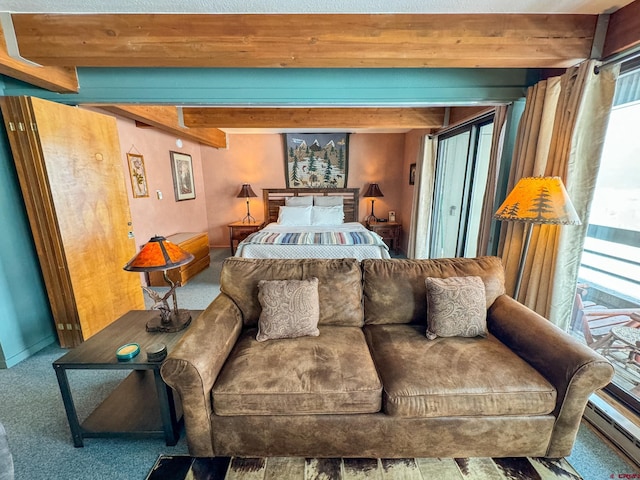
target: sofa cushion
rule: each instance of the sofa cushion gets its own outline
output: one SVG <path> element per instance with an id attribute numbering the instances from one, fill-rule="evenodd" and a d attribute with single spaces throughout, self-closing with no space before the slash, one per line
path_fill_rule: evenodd
<path id="1" fill-rule="evenodd" d="M 263 280 L 278 280 L 318 278 L 318 291 L 320 306 L 319 325 L 363 326 L 362 287 L 362 276 L 359 262 L 355 259 L 253 259 L 230 257 L 224 261 L 220 278 L 220 290 L 230 297 L 242 312 L 245 326 L 256 327 L 261 310 L 258 298 L 258 281 Z"/>
<path id="2" fill-rule="evenodd" d="M 314 277 L 307 280 L 260 280 L 259 285 L 259 292 L 258 296 L 262 309 L 259 319 L 258 332 L 256 338 L 259 341 L 282 338 L 296 338 L 302 336 L 319 336 L 319 331 L 317 327 L 319 318 L 318 279 Z"/>
<path id="3" fill-rule="evenodd" d="M 424 327 L 413 325 L 388 325 L 368 325 L 364 328 L 383 386 L 383 410 L 390 415 L 402 417 L 429 417 L 539 415 L 547 414 L 555 410 L 556 390 L 542 375 L 493 336 L 470 338 L 455 337 L 426 340 Z"/>
<path id="4" fill-rule="evenodd" d="M 214 413 L 222 416 L 245 415 L 289 415 L 371 413 L 381 411 L 382 387 L 361 328 L 351 327 L 321 326 L 319 337 L 304 337 L 257 342 L 255 329 L 249 329 L 243 332 L 222 370 L 213 388 L 212 398 Z"/>
<path id="5" fill-rule="evenodd" d="M 484 285 L 481 279 L 475 275 L 465 277 L 458 277 L 436 278 L 429 277 L 425 279 L 427 299 L 427 328 L 426 337 L 432 340 L 438 337 L 445 337 L 460 336 L 465 337 L 486 336 L 487 328 L 486 318 L 487 314 Z"/>
<path id="6" fill-rule="evenodd" d="M 504 270 L 500 259 L 496 257 L 481 257 L 477 258 L 458 258 L 425 260 L 383 259 L 363 259 L 365 324 L 408 323 L 418 323 L 425 325 L 427 315 L 425 277 L 479 276 L 484 283 L 487 309 L 492 305 L 496 298 L 505 293 L 504 280 Z"/>

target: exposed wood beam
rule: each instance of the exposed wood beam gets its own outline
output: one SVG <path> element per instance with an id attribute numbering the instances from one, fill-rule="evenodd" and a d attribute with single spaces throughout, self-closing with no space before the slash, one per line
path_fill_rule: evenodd
<path id="1" fill-rule="evenodd" d="M 77 93 L 79 89 L 76 69 L 71 67 L 54 67 L 50 66 L 44 67 L 32 66 L 13 58 L 8 54 L 3 30 L 0 24 L 0 74 L 52 91 L 60 93 Z"/>
<path id="2" fill-rule="evenodd" d="M 145 124 L 152 126 L 180 137 L 192 140 L 207 145 L 218 148 L 226 148 L 226 134 L 222 131 L 215 128 L 187 128 L 180 126 L 176 107 L 168 106 L 128 105 L 94 105 L 91 107 L 96 107 Z"/>
<path id="3" fill-rule="evenodd" d="M 640 0 L 635 1 L 616 11 L 610 16 L 603 54 L 603 59 L 635 46 L 640 45 Z"/>
<path id="4" fill-rule="evenodd" d="M 485 14 L 327 14 L 311 15 L 289 14 L 252 15 L 232 14 L 12 14 L 13 21 L 21 53 L 26 58 L 44 65 L 151 67 L 453 67 L 567 68 L 589 57 L 597 15 Z"/>
<path id="5" fill-rule="evenodd" d="M 184 125 L 190 128 L 218 127 L 223 128 L 294 128 L 298 127 L 311 128 L 439 128 L 443 126 L 444 108 L 229 108 L 183 107 L 183 113 Z"/>

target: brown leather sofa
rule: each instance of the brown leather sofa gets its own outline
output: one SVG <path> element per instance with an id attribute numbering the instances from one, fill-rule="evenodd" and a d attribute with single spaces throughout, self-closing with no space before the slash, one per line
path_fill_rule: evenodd
<path id="1" fill-rule="evenodd" d="M 299 259 L 285 260 L 227 258 L 221 272 L 221 293 L 197 319 L 161 367 L 163 379 L 178 392 L 183 408 L 189 452 L 194 456 L 278 456 L 395 458 L 402 457 L 486 457 L 519 456 L 560 457 L 570 454 L 588 396 L 609 382 L 614 370 L 608 361 L 504 293 L 504 272 L 499 258 L 485 257 L 474 259 L 410 260 Z M 488 337 L 429 339 L 425 337 L 427 313 L 425 277 L 481 276 L 486 291 Z M 318 277 L 320 306 L 319 336 L 256 342 L 256 327 L 261 310 L 257 295 L 259 279 L 304 279 Z"/>

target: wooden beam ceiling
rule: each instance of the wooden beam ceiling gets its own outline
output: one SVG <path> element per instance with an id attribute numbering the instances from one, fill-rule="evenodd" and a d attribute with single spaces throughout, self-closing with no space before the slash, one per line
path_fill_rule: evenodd
<path id="1" fill-rule="evenodd" d="M 226 128 L 300 128 L 325 128 L 329 129 L 340 128 L 350 129 L 363 128 L 383 129 L 394 128 L 398 129 L 429 128 L 439 128 L 443 126 L 445 108 L 282 108 L 231 108 L 183 107 L 184 126 L 191 128 L 205 128 L 209 127 Z"/>
<path id="2" fill-rule="evenodd" d="M 640 45 L 640 0 L 637 0 L 616 11 L 611 15 L 604 47 L 603 56 L 605 58 L 623 51 L 629 48 Z"/>
<path id="3" fill-rule="evenodd" d="M 596 15 L 484 14 L 315 14 L 311 15 L 289 14 L 247 15 L 227 14 L 12 14 L 20 52 L 23 57 L 43 65 L 60 66 L 166 67 L 457 67 L 563 68 L 575 65 L 589 56 L 597 19 Z"/>
<path id="4" fill-rule="evenodd" d="M 177 108 L 169 106 L 127 105 L 87 105 L 90 106 L 100 108 L 104 110 L 157 128 L 175 135 L 182 138 L 188 139 L 217 148 L 226 148 L 226 134 L 222 131 L 215 128 L 185 128 L 179 124 Z"/>
<path id="5" fill-rule="evenodd" d="M 11 57 L 8 53 L 4 36 L 4 32 L 0 24 L 0 74 L 26 82 L 48 90 L 60 93 L 77 93 L 79 87 L 76 69 L 71 67 L 43 67 L 33 66 Z"/>

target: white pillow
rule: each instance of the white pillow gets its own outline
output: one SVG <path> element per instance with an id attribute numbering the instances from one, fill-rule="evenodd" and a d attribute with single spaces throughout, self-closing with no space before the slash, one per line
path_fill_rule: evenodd
<path id="1" fill-rule="evenodd" d="M 279 211 L 278 224 L 294 226 L 294 225 L 301 226 L 307 226 L 311 225 L 311 212 L 313 207 L 309 206 L 305 207 L 300 207 L 280 206 Z"/>
<path id="2" fill-rule="evenodd" d="M 313 198 L 314 206 L 339 206 L 343 205 L 343 196 L 314 196 Z"/>
<path id="3" fill-rule="evenodd" d="M 328 206 L 330 207 L 316 206 L 312 207 L 311 216 L 311 225 L 336 225 L 344 223 L 344 216 L 343 205 L 337 206 Z"/>
<path id="4" fill-rule="evenodd" d="M 294 207 L 304 207 L 313 205 L 313 196 L 303 196 L 285 197 L 285 205 Z"/>

